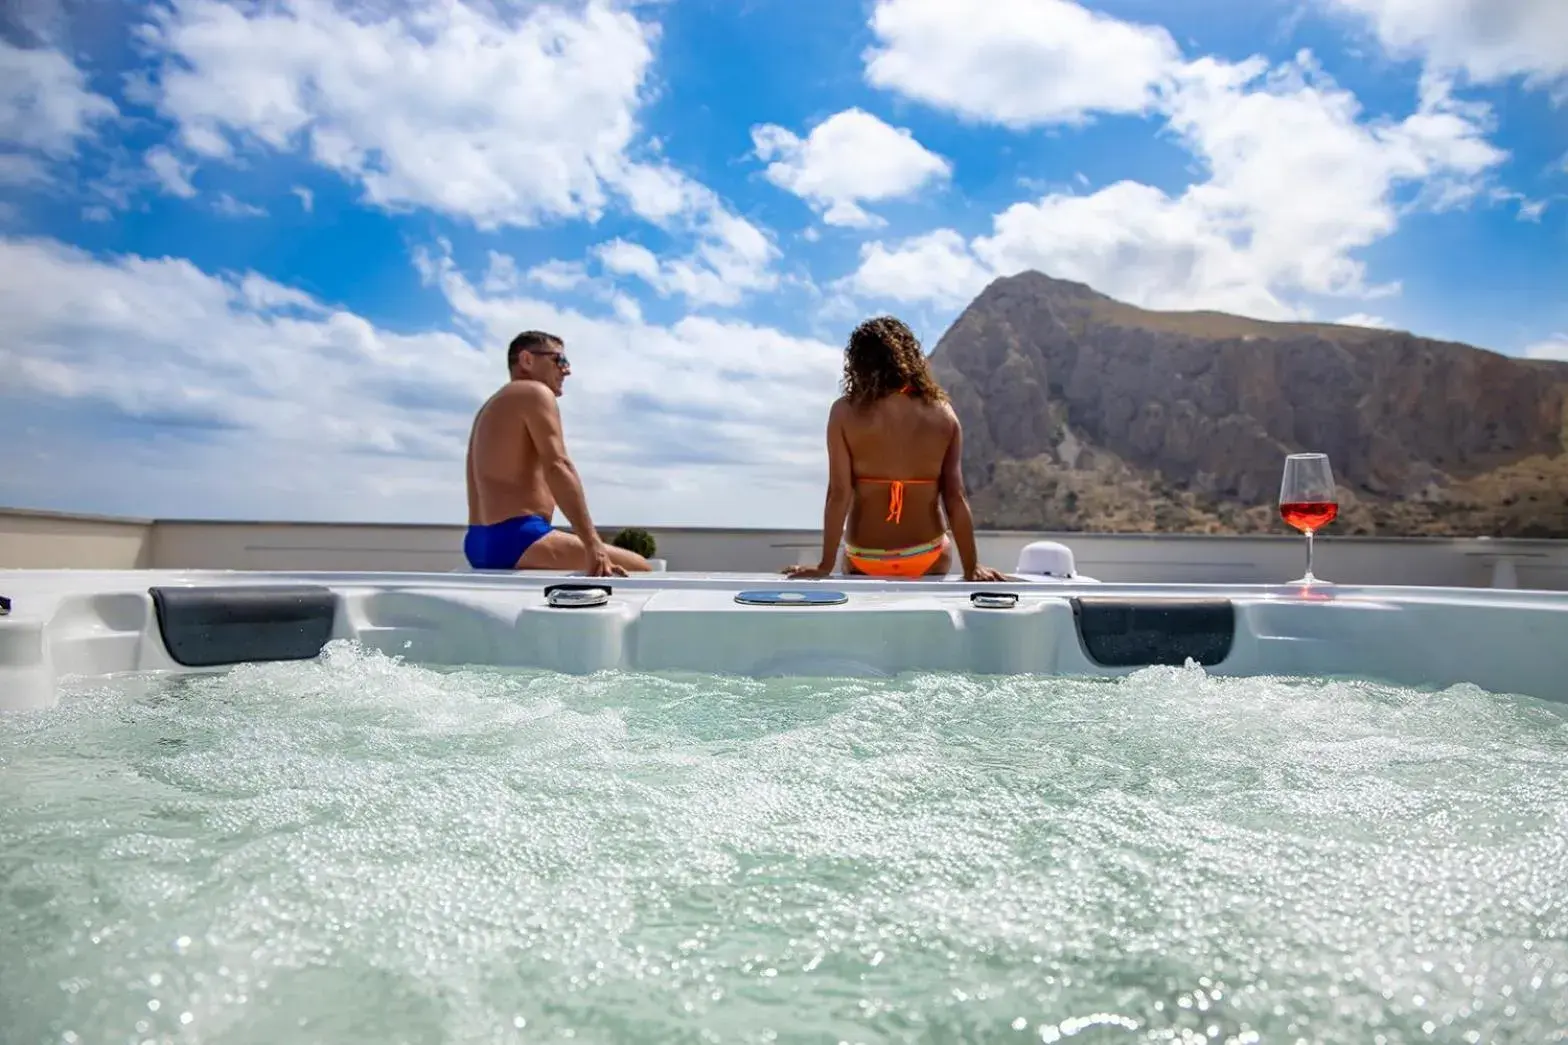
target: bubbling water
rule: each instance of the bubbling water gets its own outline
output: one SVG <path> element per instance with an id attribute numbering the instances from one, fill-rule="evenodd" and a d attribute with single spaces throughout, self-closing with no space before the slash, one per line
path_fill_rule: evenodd
<path id="1" fill-rule="evenodd" d="M 1568 720 L 1562 707 L 1460 687 L 1428 693 L 1351 681 L 1213 678 L 1199 669 L 1150 669 L 1117 681 L 915 674 L 889 679 L 777 679 L 425 669 L 339 643 L 316 662 L 241 667 L 217 676 L 117 678 L 72 686 L 56 710 L 0 718 L 0 1004 L 7 1042 L 396 1043 L 430 1042 L 1541 1041 L 1568 1023 Z"/>

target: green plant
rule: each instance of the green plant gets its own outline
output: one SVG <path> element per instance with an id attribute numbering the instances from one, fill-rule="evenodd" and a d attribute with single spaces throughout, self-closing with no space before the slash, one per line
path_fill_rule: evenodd
<path id="1" fill-rule="evenodd" d="M 640 555 L 646 559 L 651 559 L 655 556 L 657 548 L 655 540 L 647 530 L 640 528 L 633 527 L 620 530 L 610 543 L 614 546 L 628 550 Z"/>

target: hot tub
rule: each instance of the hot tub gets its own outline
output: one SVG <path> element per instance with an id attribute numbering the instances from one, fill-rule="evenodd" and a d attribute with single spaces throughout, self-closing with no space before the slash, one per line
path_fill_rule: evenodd
<path id="1" fill-rule="evenodd" d="M 983 585 L 679 573 L 603 582 L 531 575 L 38 571 L 0 574 L 0 705 L 0 1003 L 8 1041 L 587 1043 L 849 1041 L 1547 1041 L 1568 1019 L 1568 596 L 1524 591 L 1120 585 L 1063 580 Z"/>
<path id="2" fill-rule="evenodd" d="M 749 676 L 846 676 L 936 672 L 1110 677 L 1152 666 L 1195 663 L 1214 675 L 1361 678 L 1421 688 L 1472 683 L 1492 692 L 1568 701 L 1568 596 L 1563 593 L 1428 588 L 1101 584 L 1066 580 L 978 585 L 840 578 L 791 584 L 772 574 L 664 574 L 599 581 L 568 575 L 229 572 L 225 571 L 10 571 L 0 575 L 12 609 L 0 619 L 0 709 L 51 707 L 61 678 L 132 672 L 208 671 L 236 664 L 313 658 L 332 640 L 347 640 L 413 664 L 524 667 L 578 674 L 606 671 L 691 671 Z"/>

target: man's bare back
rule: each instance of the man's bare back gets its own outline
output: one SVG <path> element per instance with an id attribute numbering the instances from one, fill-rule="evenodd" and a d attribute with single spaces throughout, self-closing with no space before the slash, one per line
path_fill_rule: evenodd
<path id="1" fill-rule="evenodd" d="M 580 569 L 592 577 L 650 570 L 646 560 L 632 552 L 606 545 L 593 527 L 579 475 L 567 453 L 557 399 L 570 372 L 560 339 L 536 331 L 520 335 L 509 349 L 510 381 L 492 395 L 475 414 L 466 457 L 469 529 L 465 537 L 465 556 L 475 569 L 533 569 L 561 571 Z M 572 534 L 554 529 L 551 522 L 558 505 L 573 526 Z"/>
<path id="2" fill-rule="evenodd" d="M 557 506 L 544 475 L 543 461 L 530 436 L 527 413 L 542 409 L 525 382 L 511 382 L 496 391 L 478 411 L 472 427 L 468 449 L 469 524 L 486 526 L 514 516 L 537 515 L 547 520 L 553 518 Z M 535 384 L 540 391 L 548 391 Z"/>

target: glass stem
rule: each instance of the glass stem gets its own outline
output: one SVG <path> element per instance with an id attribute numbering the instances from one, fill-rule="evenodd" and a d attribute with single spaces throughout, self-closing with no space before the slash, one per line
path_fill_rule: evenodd
<path id="1" fill-rule="evenodd" d="M 1305 579 L 1309 582 L 1315 579 L 1313 575 L 1313 540 L 1314 534 L 1313 530 L 1309 529 L 1306 531 L 1307 547 L 1307 557 Z"/>

